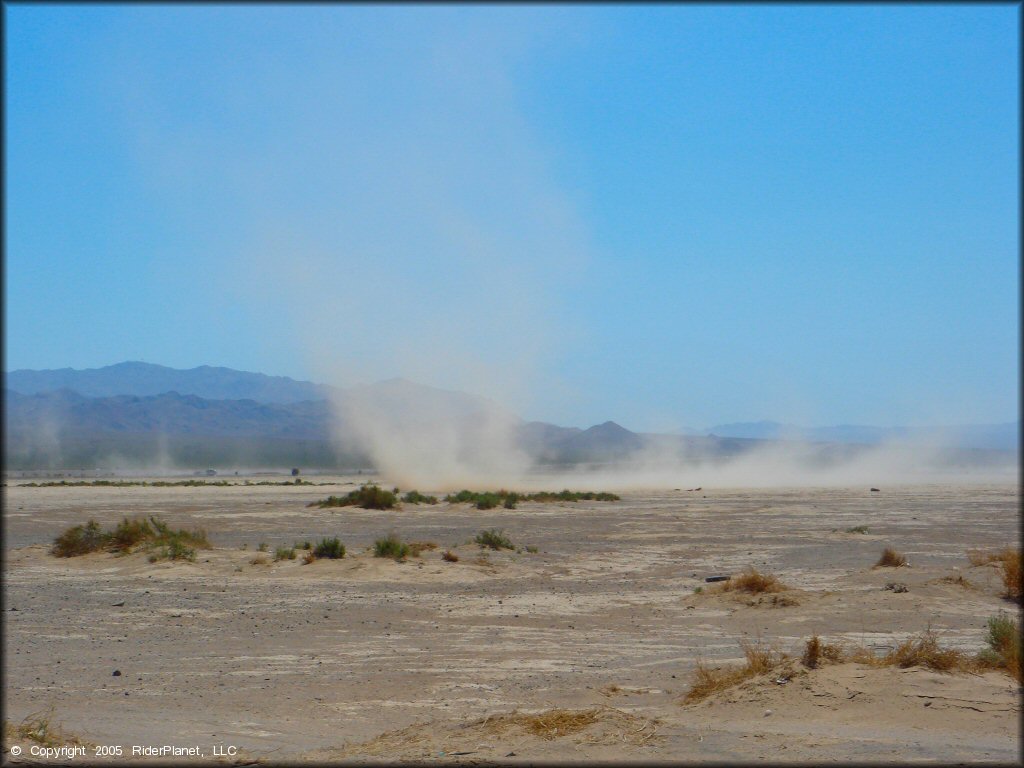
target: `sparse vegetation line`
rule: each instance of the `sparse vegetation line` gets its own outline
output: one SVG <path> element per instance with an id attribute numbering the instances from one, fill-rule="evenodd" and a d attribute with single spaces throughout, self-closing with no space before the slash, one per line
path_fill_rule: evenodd
<path id="1" fill-rule="evenodd" d="M 127 554 L 140 548 L 150 551 L 150 562 L 163 559 L 195 561 L 195 549 L 207 549 L 211 546 L 203 529 L 189 531 L 184 529 L 173 531 L 164 521 L 151 516 L 148 520 L 126 518 L 111 531 L 103 531 L 95 520 L 89 520 L 86 524 L 74 526 L 66 530 L 54 540 L 50 553 L 59 557 L 72 557 L 100 551 Z"/>
<path id="2" fill-rule="evenodd" d="M 577 502 L 583 500 L 608 501 L 617 501 L 621 498 L 614 493 L 586 491 L 573 491 L 566 489 L 560 492 L 549 492 L 523 493 L 502 489 L 497 491 L 472 491 L 464 489 L 456 493 L 447 495 L 444 500 L 450 503 L 472 503 L 479 509 L 492 509 L 500 505 L 508 509 L 514 509 L 520 501 L 545 503 L 558 502 Z"/>

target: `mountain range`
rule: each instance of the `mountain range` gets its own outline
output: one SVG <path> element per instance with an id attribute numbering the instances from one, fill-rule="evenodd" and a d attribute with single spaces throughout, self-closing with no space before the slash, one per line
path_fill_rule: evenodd
<path id="1" fill-rule="evenodd" d="M 803 429 L 772 422 L 719 425 L 696 434 L 666 435 L 635 433 L 611 421 L 583 429 L 522 420 L 485 398 L 429 387 L 398 379 L 348 389 L 208 365 L 184 371 L 143 362 L 127 362 L 98 369 L 18 370 L 5 374 L 5 462 L 7 469 L 90 468 L 111 463 L 187 467 L 216 466 L 303 466 L 313 468 L 372 467 L 371 451 L 352 411 L 386 414 L 403 425 L 420 421 L 467 430 L 484 430 L 495 418 L 509 426 L 513 443 L 540 464 L 623 462 L 643 450 L 657 449 L 690 456 L 719 457 L 734 455 L 771 441 L 790 440 L 849 445 L 925 435 L 901 428 L 835 427 Z M 940 434 L 954 440 L 958 447 L 981 451 L 1016 451 L 1019 422 L 1013 424 L 950 428 Z"/>

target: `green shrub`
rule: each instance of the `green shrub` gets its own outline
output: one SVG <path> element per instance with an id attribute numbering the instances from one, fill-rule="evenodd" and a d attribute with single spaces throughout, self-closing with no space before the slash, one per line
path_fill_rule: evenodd
<path id="1" fill-rule="evenodd" d="M 194 548 L 187 545 L 184 538 L 176 535 L 166 538 L 166 542 L 157 553 L 152 553 L 149 557 L 149 562 L 155 562 L 162 559 L 173 560 L 183 560 L 194 562 L 196 558 L 196 553 Z"/>
<path id="2" fill-rule="evenodd" d="M 117 525 L 110 538 L 110 545 L 113 550 L 120 552 L 129 552 L 131 548 L 140 543 L 152 539 L 155 535 L 153 529 L 146 520 L 131 520 L 124 518 L 122 522 Z"/>
<path id="3" fill-rule="evenodd" d="M 477 509 L 483 510 L 492 509 L 498 506 L 501 501 L 501 497 L 496 494 L 488 493 L 478 494 L 475 505 Z"/>
<path id="4" fill-rule="evenodd" d="M 288 560 L 292 560 L 296 559 L 296 551 L 295 547 L 278 547 L 275 551 L 274 561 Z"/>
<path id="5" fill-rule="evenodd" d="M 316 546 L 313 553 L 316 558 L 339 559 L 345 557 L 345 547 L 337 537 L 331 539 L 323 538 Z"/>
<path id="6" fill-rule="evenodd" d="M 868 532 L 868 526 L 864 525 L 859 525 L 846 529 L 846 533 L 865 534 Z"/>
<path id="7" fill-rule="evenodd" d="M 416 490 L 413 490 L 406 493 L 402 498 L 402 502 L 413 504 L 420 504 L 422 503 L 432 505 L 437 504 L 438 500 L 436 496 L 422 494 Z"/>
<path id="8" fill-rule="evenodd" d="M 409 554 L 409 546 L 401 541 L 394 533 L 389 533 L 386 537 L 376 540 L 374 544 L 374 557 L 390 557 L 398 560 L 406 558 Z"/>
<path id="9" fill-rule="evenodd" d="M 108 543 L 110 535 L 102 531 L 98 523 L 94 520 L 90 520 L 84 525 L 78 525 L 68 529 L 55 539 L 51 552 L 55 555 L 61 557 L 69 557 L 78 556 L 103 549 Z"/>
<path id="10" fill-rule="evenodd" d="M 262 553 L 263 552 L 267 552 L 268 550 L 268 544 L 265 542 L 260 542 L 257 548 L 257 551 Z"/>
<path id="11" fill-rule="evenodd" d="M 341 497 L 331 495 L 326 499 L 317 502 L 313 502 L 307 506 L 317 506 L 321 508 L 334 507 L 357 506 L 362 508 L 383 510 L 393 508 L 399 503 L 395 492 L 383 490 L 377 485 L 368 484 Z"/>
<path id="12" fill-rule="evenodd" d="M 480 532 L 474 539 L 477 544 L 494 550 L 507 549 L 513 550 L 515 548 L 511 541 L 503 535 L 501 531 L 495 529 L 491 529 Z"/>

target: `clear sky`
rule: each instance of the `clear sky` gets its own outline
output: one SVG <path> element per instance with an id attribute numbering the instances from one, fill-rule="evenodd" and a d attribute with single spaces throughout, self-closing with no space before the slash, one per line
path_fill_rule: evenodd
<path id="1" fill-rule="evenodd" d="M 1016 420 L 1019 382 L 1019 5 L 774 6 L 656 6 L 6 6 L 6 119 L 5 368 L 86 368 L 137 359 L 181 368 L 210 364 L 350 385 L 395 376 L 494 397 L 529 417 L 580 427 L 611 418 L 633 429 L 659 430 L 765 418 L 801 424 L 948 424 Z"/>

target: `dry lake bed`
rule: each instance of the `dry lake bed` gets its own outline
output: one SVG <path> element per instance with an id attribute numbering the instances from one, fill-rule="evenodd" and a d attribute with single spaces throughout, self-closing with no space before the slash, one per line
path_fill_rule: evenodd
<path id="1" fill-rule="evenodd" d="M 408 505 L 391 511 L 307 507 L 315 500 L 353 490 L 357 478 L 312 478 L 332 485 L 193 487 L 23 487 L 27 480 L 8 479 L 4 492 L 4 761 L 38 761 L 17 725 L 44 719 L 62 732 L 51 745 L 81 742 L 87 753 L 73 762 L 117 762 L 95 756 L 101 746 L 130 758 L 132 747 L 197 747 L 206 760 L 241 762 L 406 760 L 447 762 L 618 761 L 1019 761 L 1021 688 L 1003 671 L 960 674 L 842 662 L 809 669 L 798 662 L 809 637 L 883 653 L 930 628 L 942 646 L 974 653 L 984 648 L 988 618 L 1019 607 L 1005 598 L 998 565 L 972 566 L 966 552 L 1017 546 L 1020 502 L 1017 485 L 750 490 L 714 488 L 624 492 L 616 502 L 522 503 L 515 509 L 478 510 L 466 504 Z M 55 558 L 49 546 L 61 531 L 92 518 L 110 528 L 123 518 L 153 515 L 177 527 L 206 529 L 212 546 L 193 561 L 149 561 L 145 553 Z M 712 666 L 742 661 L 741 641 L 758 642 L 794 657 L 789 666 L 685 705 L 696 661 Z M 738 573 L 750 565 L 790 587 L 771 596 L 718 593 L 705 577 Z M 276 547 L 337 536 L 348 548 L 342 560 L 272 560 Z M 403 562 L 372 556 L 373 541 L 392 532 L 403 540 L 438 544 Z M 477 533 L 501 528 L 517 549 L 484 550 L 472 540 Z M 872 568 L 887 545 L 905 554 L 909 567 Z"/>

